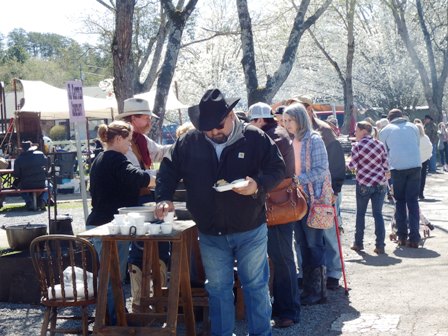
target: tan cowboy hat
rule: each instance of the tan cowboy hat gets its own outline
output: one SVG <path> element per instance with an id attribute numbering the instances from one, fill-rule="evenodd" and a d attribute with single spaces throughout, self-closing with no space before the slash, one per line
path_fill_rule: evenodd
<path id="1" fill-rule="evenodd" d="M 304 96 L 296 96 L 295 99 L 299 102 L 303 104 L 307 104 L 307 105 L 311 106 L 313 105 L 313 101 L 311 97 L 306 95 L 302 95 Z"/>
<path id="2" fill-rule="evenodd" d="M 135 115 L 148 115 L 152 117 L 159 118 L 157 115 L 153 114 L 150 110 L 148 101 L 144 99 L 138 98 L 129 98 L 124 101 L 124 104 L 123 113 L 121 113 L 114 118 L 118 120 L 128 116 Z"/>

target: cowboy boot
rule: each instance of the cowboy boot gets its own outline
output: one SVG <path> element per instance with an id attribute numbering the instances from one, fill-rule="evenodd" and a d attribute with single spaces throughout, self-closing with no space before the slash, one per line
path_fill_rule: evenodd
<path id="1" fill-rule="evenodd" d="M 312 269 L 308 268 L 304 268 L 303 270 L 303 274 L 301 279 L 301 302 L 302 300 L 302 299 L 310 295 L 312 295 L 312 286 L 311 273 Z"/>
<path id="2" fill-rule="evenodd" d="M 301 305 L 312 305 L 324 303 L 327 301 L 326 276 L 326 270 L 325 266 L 321 266 L 307 272 L 307 277 L 305 277 L 305 269 L 304 272 L 304 291 L 301 296 Z"/>

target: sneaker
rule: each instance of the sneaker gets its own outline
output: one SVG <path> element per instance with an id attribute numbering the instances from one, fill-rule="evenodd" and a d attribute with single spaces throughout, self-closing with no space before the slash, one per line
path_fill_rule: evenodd
<path id="1" fill-rule="evenodd" d="M 327 277 L 326 285 L 327 289 L 332 290 L 337 290 L 339 287 L 339 279 L 331 277 Z"/>
<path id="2" fill-rule="evenodd" d="M 374 249 L 374 253 L 375 253 L 379 255 L 381 254 L 385 254 L 385 249 L 382 247 L 377 247 Z"/>
<path id="3" fill-rule="evenodd" d="M 365 248 L 361 245 L 362 246 L 359 246 L 355 244 L 352 246 L 351 245 L 351 249 L 358 252 L 363 250 Z"/>

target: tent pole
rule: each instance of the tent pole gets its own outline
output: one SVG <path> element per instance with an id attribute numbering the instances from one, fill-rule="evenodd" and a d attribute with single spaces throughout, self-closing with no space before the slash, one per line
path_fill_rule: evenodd
<path id="1" fill-rule="evenodd" d="M 91 157 L 90 142 L 89 125 L 89 118 L 86 117 L 86 131 L 87 149 L 87 160 L 88 170 L 90 173 L 91 163 Z"/>

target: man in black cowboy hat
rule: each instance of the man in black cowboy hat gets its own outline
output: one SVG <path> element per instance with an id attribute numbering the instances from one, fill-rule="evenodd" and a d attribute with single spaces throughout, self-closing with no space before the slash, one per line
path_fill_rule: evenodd
<path id="1" fill-rule="evenodd" d="M 198 106 L 189 109 L 189 116 L 196 129 L 188 132 L 177 141 L 169 153 L 162 161 L 157 179 L 156 190 L 156 215 L 161 219 L 165 212 L 174 210 L 172 198 L 179 180 L 183 179 L 187 192 L 187 207 L 198 227 L 200 249 L 207 280 L 205 285 L 209 295 L 211 330 L 213 335 L 231 335 L 234 328 L 233 266 L 236 259 L 239 278 L 243 287 L 249 334 L 254 335 L 269 335 L 271 331 L 271 307 L 268 288 L 269 272 L 267 258 L 267 230 L 264 204 L 266 192 L 275 187 L 285 176 L 285 164 L 275 143 L 261 130 L 253 126 L 240 122 L 232 111 L 239 99 L 228 101 L 217 88 L 205 92 Z M 243 178 L 245 187 L 233 188 L 227 184 Z"/>

